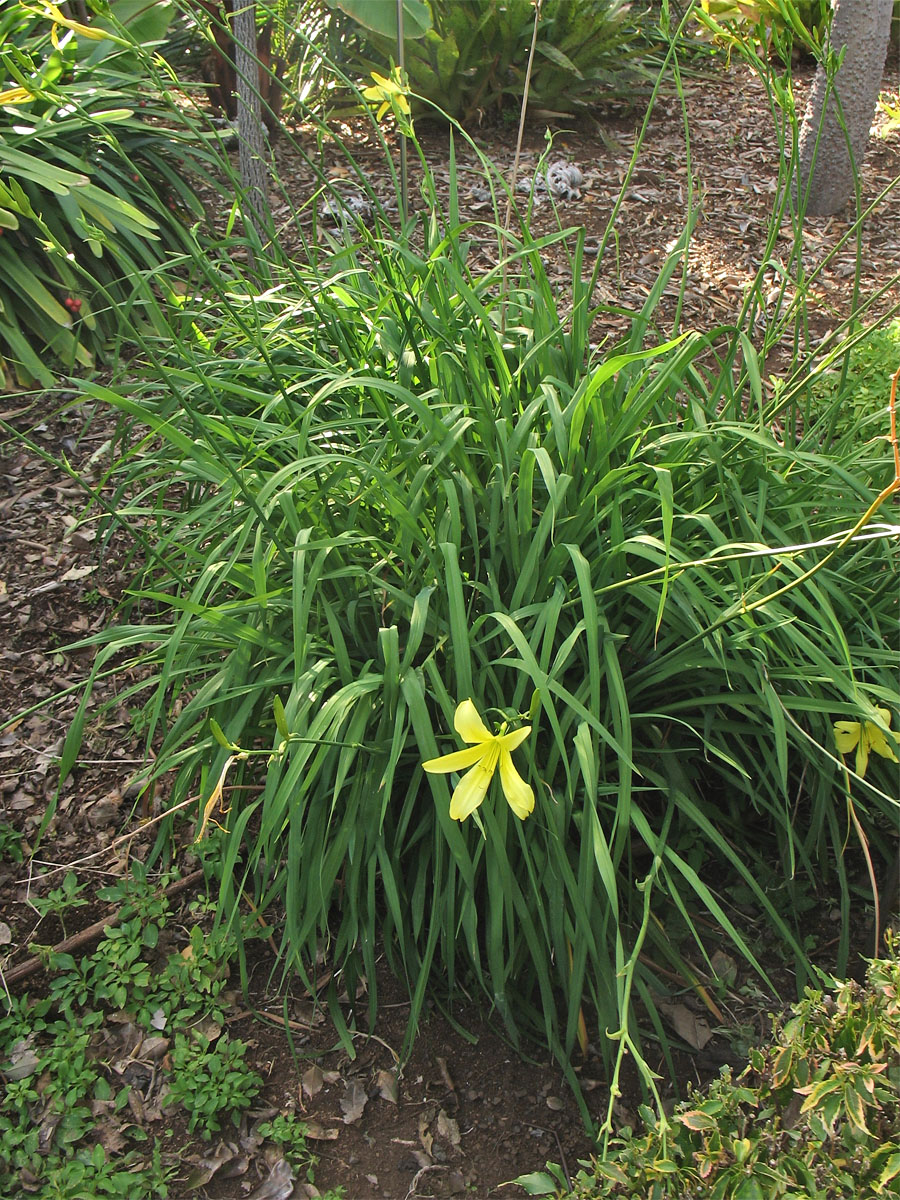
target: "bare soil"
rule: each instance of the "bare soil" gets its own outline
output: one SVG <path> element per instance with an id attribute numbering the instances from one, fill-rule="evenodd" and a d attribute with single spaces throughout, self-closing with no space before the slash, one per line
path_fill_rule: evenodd
<path id="1" fill-rule="evenodd" d="M 252 1063 L 267 1079 L 262 1104 L 272 1110 L 297 1112 L 309 1122 L 320 1161 L 315 1182 L 322 1191 L 342 1184 L 349 1200 L 456 1195 L 516 1197 L 525 1193 L 505 1183 L 551 1159 L 571 1170 L 591 1149 L 575 1101 L 546 1054 L 530 1062 L 512 1050 L 477 1005 L 453 1011 L 454 1026 L 435 1007 L 427 1014 L 409 1060 L 397 1069 L 408 1009 L 404 992 L 385 975 L 380 981 L 377 1035 L 353 1034 L 353 1056 L 341 1047 L 333 1026 L 296 980 L 284 995 L 264 941 L 251 968 L 249 997 L 235 988 L 228 1026 L 252 1045 Z M 84 484 L 99 486 L 113 425 L 106 413 L 57 393 L 54 397 L 6 396 L 1 416 L 19 435 L 0 446 L 0 714 L 0 819 L 32 841 L 57 790 L 56 766 L 92 657 L 71 644 L 106 625 L 128 581 L 131 545 L 124 534 L 100 546 L 95 521 L 79 524 L 86 502 Z M 599 281 L 600 296 L 611 308 L 597 334 L 615 339 L 628 327 L 626 312 L 644 303 L 669 244 L 683 232 L 691 176 L 698 181 L 701 216 L 691 248 L 681 327 L 706 330 L 733 320 L 759 264 L 777 170 L 777 146 L 761 85 L 740 65 L 713 78 L 687 82 L 692 162 L 687 163 L 682 114 L 675 99 L 661 104 L 650 121 L 647 143 L 616 220 L 617 250 Z M 166 802 L 162 793 L 143 811 L 135 811 L 133 776 L 143 760 L 139 701 L 126 696 L 131 670 L 125 662 L 118 673 L 100 682 L 87 716 L 84 756 L 62 789 L 56 813 L 32 862 L 0 861 L 0 915 L 11 933 L 0 966 L 7 975 L 28 958 L 30 942 L 54 943 L 64 935 L 54 917 L 40 922 L 28 898 L 58 884 L 66 868 L 99 885 L 122 874 L 149 851 L 154 832 L 141 823 Z M 611 112 L 602 127 L 556 133 L 552 156 L 578 165 L 585 176 L 580 198 L 559 205 L 564 224 L 585 226 L 588 246 L 598 246 L 626 171 L 641 116 Z M 152 1134 L 171 1128 L 169 1157 L 182 1167 L 172 1196 L 264 1197 L 271 1162 L 259 1147 L 245 1154 L 247 1126 L 211 1146 L 190 1137 L 184 1125 L 165 1116 L 146 1124 Z M 722 1002 L 723 1027 L 702 1051 L 684 1039 L 677 1086 L 706 1078 L 745 1041 L 765 1037 L 767 998 L 738 990 L 749 981 L 740 977 Z M 861 232 L 864 296 L 900 273 L 900 202 L 895 194 Z M 849 312 L 857 245 L 851 238 L 816 280 L 811 308 L 816 338 L 834 328 Z M 900 132 L 882 138 L 879 118 L 862 175 L 864 205 L 900 173 Z M 849 218 L 809 220 L 803 250 L 809 270 L 847 235 Z M 605 1113 L 609 1093 L 597 1054 L 588 1054 L 579 1071 L 592 1117 Z M 301 199 L 312 183 L 305 164 L 282 139 L 276 150 L 282 179 Z M 475 131 L 482 148 L 505 170 L 512 170 L 514 135 L 507 129 Z M 545 145 L 542 127 L 528 130 L 521 174 L 531 174 Z M 446 179 L 446 135 L 437 130 L 423 135 L 426 152 Z M 212 1153 L 224 1163 L 200 1189 L 189 1189 L 185 1180 Z M 379 150 L 348 126 L 357 157 L 379 172 Z M 485 215 L 474 175 L 462 198 L 473 220 Z M 75 912 L 68 935 L 103 915 L 102 904 Z M 663 329 L 676 318 L 674 287 L 656 316 Z M 538 231 L 557 227 L 552 206 L 545 204 L 534 213 Z M 824 913 L 816 937 L 827 961 L 831 914 Z M 47 982 L 39 972 L 14 987 L 37 995 Z M 697 1020 L 710 1016 L 693 992 L 683 1002 Z M 632 1121 L 636 1095 L 625 1095 L 616 1117 Z M 801 107 L 811 76 L 801 68 L 794 85 Z M 768 947 L 787 994 L 792 990 L 790 974 Z M 884 82 L 897 95 L 897 63 L 893 59 Z M 561 249 L 549 265 L 563 279 L 567 270 Z M 73 467 L 69 476 L 49 461 L 65 455 Z M 900 300 L 895 286 L 873 315 Z M 779 286 L 779 263 L 771 262 L 772 288 Z M 299 1180 L 294 1196 L 315 1195 Z M 99 702 L 115 701 L 100 722 Z M 184 855 L 185 872 L 197 865 Z"/>

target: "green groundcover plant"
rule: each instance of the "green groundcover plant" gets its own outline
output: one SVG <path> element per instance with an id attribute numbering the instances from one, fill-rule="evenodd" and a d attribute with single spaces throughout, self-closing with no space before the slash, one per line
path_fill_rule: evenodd
<path id="1" fill-rule="evenodd" d="M 836 436 L 840 430 L 855 429 L 860 437 L 878 439 L 884 437 L 884 412 L 882 400 L 885 378 L 893 373 L 900 361 L 900 321 L 895 320 L 875 328 L 862 328 L 856 333 L 845 357 L 822 374 L 813 387 L 816 411 L 824 429 L 833 429 Z"/>
<path id="2" fill-rule="evenodd" d="M 137 1124 L 122 1121 L 126 1131 L 117 1153 L 111 1156 L 96 1117 L 114 1121 L 128 1104 L 130 1085 L 104 1060 L 105 1018 L 110 1011 L 133 1020 L 143 1038 L 171 1038 L 173 1028 L 185 1028 L 200 1016 L 222 1020 L 221 1003 L 215 1002 L 227 978 L 229 952 L 222 940 L 209 942 L 195 925 L 186 953 L 158 954 L 156 945 L 170 918 L 168 901 L 154 890 L 139 864 L 131 877 L 98 892 L 98 898 L 119 903 L 120 923 L 108 927 L 95 950 L 79 959 L 39 947 L 52 974 L 48 995 L 40 998 L 6 996 L 0 1016 L 0 1058 L 7 1083 L 0 1110 L 3 1152 L 0 1156 L 0 1181 L 4 1195 L 33 1195 L 40 1198 L 69 1197 L 168 1196 L 173 1169 L 162 1161 L 169 1148 Z M 228 1075 L 216 1066 L 224 1058 L 241 1060 L 242 1046 L 223 1036 L 213 1050 L 195 1040 L 192 1056 L 183 1046 L 193 1040 L 190 1034 L 176 1034 L 167 1103 L 181 1105 L 206 1136 L 218 1128 L 217 1114 L 233 1114 L 236 1123 L 248 1097 L 258 1091 L 262 1080 L 248 1069 Z M 214 1099 L 204 1089 L 211 1074 L 219 1079 Z"/>
<path id="3" fill-rule="evenodd" d="M 568 1186 L 558 1166 L 518 1179 L 531 1196 L 552 1194 L 572 1200 L 602 1200 L 614 1197 L 654 1200 L 708 1197 L 712 1200 L 776 1200 L 781 1197 L 900 1197 L 900 974 L 895 943 L 890 943 L 887 957 L 870 962 L 865 984 L 828 978 L 807 991 L 785 1020 L 775 1022 L 771 1045 L 752 1050 L 748 1067 L 734 1080 L 729 1067 L 706 1089 L 692 1093 L 668 1118 L 643 1107 L 641 1129 L 626 1129 L 609 1143 L 603 1160 L 586 1163 Z"/>
<path id="4" fill-rule="evenodd" d="M 116 904 L 118 923 L 108 925 L 94 950 L 79 957 L 35 945 L 51 978 L 44 997 L 5 995 L 0 1008 L 0 1065 L 6 1084 L 0 1104 L 0 1188 L 5 1197 L 33 1196 L 38 1200 L 129 1200 L 193 1194 L 214 1172 L 200 1169 L 187 1178 L 186 1146 L 174 1144 L 171 1122 L 179 1114 L 201 1139 L 226 1138 L 244 1122 L 252 1126 L 259 1145 L 270 1141 L 289 1161 L 294 1174 L 311 1180 L 315 1159 L 306 1146 L 306 1126 L 290 1111 L 254 1123 L 252 1110 L 264 1081 L 246 1060 L 247 1044 L 222 1029 L 229 1002 L 225 991 L 236 950 L 235 941 L 209 931 L 211 918 L 203 901 L 187 908 L 188 924 L 173 938 L 173 912 L 162 888 L 171 876 L 154 881 L 138 862 L 129 876 L 98 890 L 96 899 Z M 152 1065 L 164 1083 L 152 1098 L 166 1124 L 134 1117 L 142 1107 L 128 1101 L 133 1091 L 145 1092 Z M 145 1065 L 125 1072 L 128 1055 Z"/>
<path id="5" fill-rule="evenodd" d="M 447 197 L 422 159 L 421 212 L 400 228 L 349 154 L 344 177 L 318 172 L 319 192 L 294 212 L 301 249 L 287 257 L 273 238 L 265 291 L 234 263 L 227 274 L 208 263 L 204 287 L 168 308 L 165 338 L 143 334 L 128 384 L 81 386 L 123 415 L 104 502 L 136 535 L 144 555 L 117 623 L 96 637 L 95 678 L 124 660 L 142 669 L 116 701 L 140 704 L 154 758 L 151 776 L 169 775 L 172 809 L 197 813 L 196 839 L 221 825 L 220 920 L 237 931 L 240 894 L 274 917 L 285 969 L 311 978 L 323 953 L 340 967 L 327 995 L 340 1028 L 363 975 L 369 1001 L 350 1020 L 376 1020 L 375 962 L 382 951 L 412 996 L 406 1052 L 425 1002 L 481 991 L 515 1043 L 538 1036 L 569 1069 L 575 1047 L 591 1038 L 616 1079 L 630 1056 L 655 1088 L 641 1052 L 647 1038 L 669 1045 L 655 1002 L 669 994 L 664 975 L 714 974 L 704 930 L 711 924 L 764 979 L 766 975 L 731 903 L 732 887 L 751 900 L 803 980 L 811 971 L 791 913 L 799 890 L 825 882 L 842 909 L 840 958 L 847 962 L 852 890 L 843 852 L 851 835 L 880 867 L 896 823 L 897 635 L 896 540 L 882 508 L 896 486 L 895 445 L 821 422 L 810 397 L 811 360 L 805 353 L 802 235 L 785 154 L 760 269 L 737 324 L 698 332 L 656 329 L 662 295 L 683 288 L 693 215 L 621 344 L 604 341 L 604 309 L 592 300 L 616 214 L 590 273 L 581 229 L 534 236 L 524 218 L 507 227 L 498 214 L 511 186 L 482 158 L 496 200 L 493 220 L 462 221 L 453 141 Z M 760 330 L 767 265 L 783 221 L 793 218 L 795 253 L 786 255 L 784 286 Z M 393 78 L 372 90 L 419 155 L 402 83 Z M 882 749 L 857 770 L 834 733 L 839 721 Z M 551 286 L 543 256 L 562 246 L 572 270 L 565 296 Z M 87 715 L 87 692 L 62 754 L 63 776 L 76 764 Z M 794 343 L 793 364 L 778 381 L 762 378 L 767 353 Z M 796 129 L 785 85 L 770 91 L 784 141 Z M 497 266 L 475 267 L 472 246 L 492 239 Z M 818 350 L 817 368 L 841 358 L 839 337 Z M 889 376 L 880 395 L 886 436 Z"/>

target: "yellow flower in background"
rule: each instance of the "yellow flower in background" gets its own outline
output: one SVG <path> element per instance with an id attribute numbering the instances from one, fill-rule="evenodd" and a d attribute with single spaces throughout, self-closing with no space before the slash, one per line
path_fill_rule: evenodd
<path id="1" fill-rule="evenodd" d="M 4 91 L 0 91 L 0 106 L 20 104 L 26 103 L 33 99 L 33 93 L 29 92 L 26 88 L 18 86 Z"/>
<path id="2" fill-rule="evenodd" d="M 374 71 L 371 73 L 375 83 L 363 91 L 363 96 L 366 100 L 381 104 L 376 115 L 376 120 L 381 121 L 388 109 L 407 117 L 411 111 L 402 77 L 398 68 L 393 68 L 390 77 L 385 77 Z"/>
<path id="3" fill-rule="evenodd" d="M 899 761 L 888 742 L 882 729 L 871 721 L 862 722 L 838 721 L 833 725 L 838 752 L 844 756 L 856 748 L 856 774 L 865 777 L 870 751 L 895 762 Z M 875 709 L 885 726 L 890 727 L 892 713 L 887 709 L 879 707 Z"/>
<path id="4" fill-rule="evenodd" d="M 495 771 L 499 767 L 501 785 L 509 806 L 519 819 L 523 820 L 534 810 L 534 791 L 519 775 L 512 761 L 511 754 L 530 734 L 532 726 L 525 726 L 507 734 L 505 722 L 497 735 L 487 729 L 472 700 L 468 699 L 458 705 L 454 719 L 454 727 L 464 742 L 470 743 L 470 748 L 424 762 L 423 769 L 430 773 L 449 773 L 471 768 L 460 780 L 453 793 L 450 808 L 450 818 L 462 822 L 482 804 Z"/>
<path id="5" fill-rule="evenodd" d="M 52 21 L 51 40 L 55 48 L 59 49 L 58 27 L 61 26 L 84 38 L 100 41 L 108 40 L 123 46 L 128 46 L 127 42 L 107 30 L 90 26 L 72 19 L 65 15 L 57 5 L 53 3 L 46 2 L 34 7 L 30 7 L 25 11 Z"/>

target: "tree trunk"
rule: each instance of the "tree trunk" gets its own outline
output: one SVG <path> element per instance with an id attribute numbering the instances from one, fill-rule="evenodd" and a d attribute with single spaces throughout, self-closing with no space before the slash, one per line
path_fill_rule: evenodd
<path id="1" fill-rule="evenodd" d="M 265 134 L 261 113 L 255 10 L 253 0 L 237 0 L 233 19 L 235 65 L 237 84 L 237 132 L 239 148 L 239 166 L 243 197 L 242 210 L 245 219 L 262 242 L 268 205 L 267 188 L 268 165 Z"/>
<path id="2" fill-rule="evenodd" d="M 854 175 L 861 167 L 883 73 L 889 37 L 893 0 L 836 0 L 828 46 L 837 57 L 845 48 L 842 64 L 830 80 L 825 64 L 820 63 L 801 129 L 799 145 L 800 188 L 808 197 L 806 212 L 813 216 L 830 215 L 841 209 L 854 194 Z M 846 132 L 841 126 L 838 111 L 842 114 Z"/>

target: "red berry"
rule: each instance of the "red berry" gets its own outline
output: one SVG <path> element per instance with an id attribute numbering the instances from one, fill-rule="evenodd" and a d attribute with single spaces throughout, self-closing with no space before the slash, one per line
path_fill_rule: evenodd
<path id="1" fill-rule="evenodd" d="M 139 107 L 143 108 L 147 106 L 147 101 L 143 99 L 139 101 Z"/>
<path id="2" fill-rule="evenodd" d="M 140 182 L 140 177 L 137 173 L 133 173 L 131 177 L 134 182 L 136 183 Z"/>
<path id="3" fill-rule="evenodd" d="M 82 305 L 82 300 L 79 298 L 73 300 L 72 306 L 75 311 L 79 311 Z"/>
<path id="4" fill-rule="evenodd" d="M 63 303 L 66 308 L 71 310 L 74 303 L 73 297 L 66 297 Z"/>

